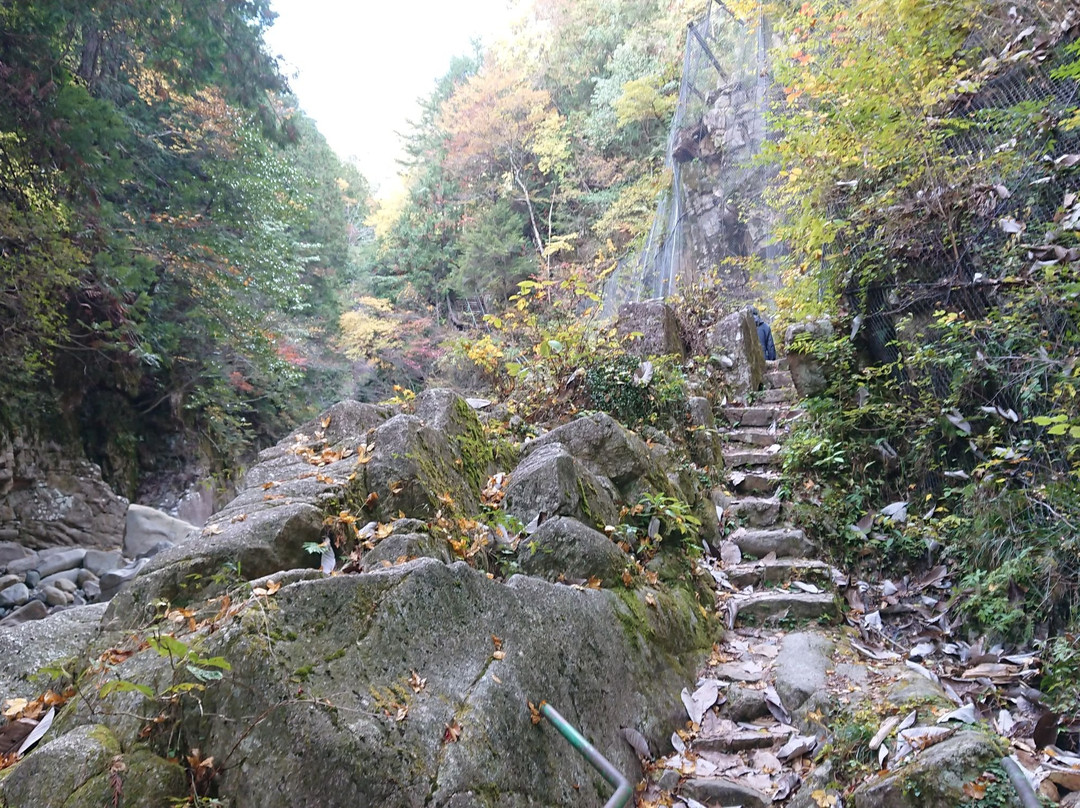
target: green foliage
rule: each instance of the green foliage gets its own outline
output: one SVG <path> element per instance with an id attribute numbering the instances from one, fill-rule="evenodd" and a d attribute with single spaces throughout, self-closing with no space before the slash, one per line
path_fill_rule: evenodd
<path id="1" fill-rule="evenodd" d="M 685 423 L 687 402 L 687 379 L 676 357 L 656 357 L 650 360 L 652 371 L 651 379 L 642 375 L 642 360 L 632 355 L 616 353 L 588 365 L 585 374 L 585 391 L 591 406 L 608 413 L 629 426 L 648 424 L 653 426 L 672 427 Z"/>
<path id="2" fill-rule="evenodd" d="M 336 321 L 340 286 L 332 278 L 350 271 L 349 229 L 366 204 L 367 186 L 355 171 L 341 165 L 311 123 L 296 111 L 261 37 L 273 18 L 268 3 L 169 2 L 153 4 L 135 0 L 95 6 L 58 0 L 0 8 L 0 42 L 5 74 L 0 99 L 0 308 L 6 325 L 0 333 L 1 397 L 25 427 L 29 411 L 48 417 L 62 408 L 70 430 L 88 436 L 88 453 L 110 473 L 109 449 L 127 437 L 194 430 L 211 465 L 226 465 L 254 437 L 276 434 L 293 421 L 290 416 L 331 393 L 304 385 L 307 360 L 297 346 L 325 339 L 317 320 Z M 116 419 L 116 397 L 129 418 Z M 114 479 L 129 494 L 130 480 Z M 32 397 L 34 407 L 16 405 Z"/>
<path id="3" fill-rule="evenodd" d="M 663 548 L 686 551 L 692 556 L 699 552 L 698 535 L 702 521 L 692 513 L 692 509 L 686 502 L 660 492 L 647 492 L 642 494 L 637 503 L 629 509 L 624 519 L 616 528 L 615 539 L 626 543 L 640 560 L 646 562 L 653 558 Z"/>
<path id="4" fill-rule="evenodd" d="M 1080 639 L 1075 632 L 1066 632 L 1045 642 L 1042 651 L 1044 664 L 1041 688 L 1048 698 L 1050 708 L 1064 715 L 1074 714 L 1080 701 Z"/>
<path id="5" fill-rule="evenodd" d="M 500 200 L 489 207 L 480 208 L 464 225 L 461 240 L 462 253 L 461 262 L 451 278 L 456 292 L 465 297 L 487 296 L 504 300 L 514 288 L 534 270 L 535 265 L 523 238 L 526 222 L 525 217 L 512 209 L 508 201 Z"/>

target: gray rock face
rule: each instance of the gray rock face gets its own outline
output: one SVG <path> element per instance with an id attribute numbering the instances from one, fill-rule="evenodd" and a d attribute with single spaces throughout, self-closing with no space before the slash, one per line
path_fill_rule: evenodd
<path id="1" fill-rule="evenodd" d="M 828 339 L 834 336 L 833 326 L 828 319 L 821 320 L 798 323 L 788 327 L 785 336 L 788 363 L 792 381 L 800 397 L 814 396 L 824 391 L 827 386 L 827 376 L 826 369 L 820 360 L 799 346 L 799 337 L 814 339 Z"/>
<path id="2" fill-rule="evenodd" d="M 207 652 L 230 659 L 239 688 L 222 681 L 203 693 L 204 715 L 193 704 L 189 718 L 205 749 L 236 749 L 235 762 L 219 780 L 220 796 L 237 808 L 280 808 L 299 805 L 474 805 L 476 794 L 497 795 L 498 804 L 518 804 L 516 795 L 529 795 L 529 804 L 601 806 L 611 790 L 549 725 L 532 726 L 526 702 L 544 699 L 554 705 L 632 780 L 640 773 L 636 756 L 620 736 L 620 726 L 633 726 L 658 746 L 683 719 L 677 693 L 711 643 L 690 596 L 678 595 L 678 606 L 632 610 L 611 591 L 583 591 L 518 575 L 504 585 L 461 563 L 447 566 L 430 558 L 380 571 L 296 582 L 277 591 L 264 634 L 249 632 L 237 624 L 207 637 Z M 148 682 L 169 663 L 150 651 L 125 662 L 119 674 Z M 334 709 L 295 701 L 299 669 L 305 695 L 332 700 Z M 266 711 L 266 719 L 258 724 L 221 718 L 258 715 Z M 104 719 L 124 739 L 123 716 Z M 408 685 L 413 673 L 427 681 L 418 690 Z M 448 726 L 461 729 L 456 741 L 448 737 Z M 500 637 L 501 651 L 496 658 L 492 635 Z M 264 636 L 277 637 L 270 655 Z"/>
<path id="3" fill-rule="evenodd" d="M 571 518 L 561 516 L 544 521 L 537 531 L 519 544 L 518 555 L 519 565 L 524 573 L 554 581 L 563 576 L 568 579 L 584 579 L 599 578 L 605 587 L 618 585 L 623 572 L 633 561 L 605 535 Z"/>
<path id="4" fill-rule="evenodd" d="M 680 793 L 700 802 L 719 805 L 740 805 L 749 808 L 768 808 L 772 803 L 772 797 L 739 782 L 720 778 L 691 778 L 681 786 Z"/>
<path id="5" fill-rule="evenodd" d="M 252 514 L 243 521 L 230 524 L 218 534 L 208 529 L 198 536 L 153 557 L 112 600 L 107 617 L 110 625 L 117 628 L 138 625 L 152 615 L 154 600 L 160 598 L 171 600 L 181 597 L 209 596 L 225 587 L 226 582 L 215 578 L 229 569 L 229 565 L 237 565 L 242 575 L 250 579 L 282 570 L 314 566 L 316 558 L 303 550 L 304 543 L 320 541 L 324 515 L 310 504 L 299 503 L 282 505 Z M 113 571 L 102 577 L 102 595 L 107 597 L 113 586 L 113 577 L 122 571 Z"/>
<path id="6" fill-rule="evenodd" d="M 615 524 L 618 513 L 612 498 L 600 479 L 572 456 L 561 443 L 553 443 L 541 447 L 530 453 L 512 473 L 506 491 L 505 510 L 528 526 L 541 512 L 548 518 L 561 515 L 571 517 L 588 525 Z"/>
<path id="7" fill-rule="evenodd" d="M 724 465 L 722 450 L 724 446 L 717 428 L 710 400 L 701 396 L 693 396 L 688 398 L 687 406 L 691 432 L 688 441 L 688 448 L 693 462 L 700 466 L 720 470 Z"/>
<path id="8" fill-rule="evenodd" d="M 406 533 L 404 534 L 392 534 L 378 543 L 375 548 L 364 555 L 362 561 L 364 568 L 370 571 L 380 567 L 399 563 L 401 559 L 410 560 L 423 557 L 436 559 L 449 564 L 452 560 L 452 555 L 445 541 L 424 533 Z"/>
<path id="9" fill-rule="evenodd" d="M 139 558 L 155 554 L 155 549 L 164 543 L 179 544 L 198 530 L 194 525 L 172 517 L 159 510 L 138 504 L 131 504 L 127 510 L 123 549 L 124 555 L 130 558 Z"/>
<path id="10" fill-rule="evenodd" d="M 978 777 L 988 765 L 1001 757 L 1001 752 L 988 735 L 967 729 L 917 754 L 910 763 L 885 777 L 878 777 L 856 789 L 853 795 L 855 808 L 951 808 L 965 803 L 963 786 Z"/>
<path id="11" fill-rule="evenodd" d="M 25 436 L 16 436 L 10 442 L 0 435 L 0 538 L 17 538 L 20 544 L 33 549 L 61 546 L 95 547 L 105 549 L 120 546 L 127 500 L 117 496 L 103 480 L 99 467 L 72 453 L 71 448 Z"/>
<path id="12" fill-rule="evenodd" d="M 619 308 L 617 325 L 618 333 L 627 353 L 642 357 L 673 354 L 681 357 L 685 356 L 686 349 L 680 333 L 678 321 L 673 308 L 660 300 L 643 301 L 627 303 Z M 624 342 L 624 338 L 634 333 L 641 333 L 640 337 Z"/>
<path id="13" fill-rule="evenodd" d="M 441 433 L 455 448 L 462 461 L 461 469 L 468 483 L 479 491 L 484 485 L 488 477 L 495 472 L 494 456 L 478 417 L 468 401 L 453 391 L 444 389 L 431 389 L 420 393 L 415 402 L 415 414 L 428 426 Z"/>
<path id="14" fill-rule="evenodd" d="M 775 688 L 784 705 L 789 711 L 794 712 L 815 693 L 824 688 L 826 681 L 825 670 L 830 667 L 834 644 L 821 635 L 812 633 L 792 633 L 785 636 L 781 644 L 781 650 L 776 660 L 775 675 Z"/>
<path id="15" fill-rule="evenodd" d="M 31 679 L 44 667 L 65 663 L 72 658 L 80 656 L 98 632 L 99 623 L 105 608 L 104 604 L 69 609 L 46 616 L 44 603 L 33 601 L 25 607 L 37 606 L 42 613 L 38 618 L 18 624 L 10 624 L 0 630 L 0 692 L 7 694 L 4 698 L 34 698 L 43 690 L 43 682 Z"/>
<path id="16" fill-rule="evenodd" d="M 712 354 L 729 357 L 733 363 L 724 373 L 729 392 L 734 400 L 745 400 L 748 395 L 760 389 L 765 379 L 766 368 L 764 356 L 753 317 L 747 308 L 728 315 L 722 319 L 707 333 L 707 344 Z"/>
<path id="17" fill-rule="evenodd" d="M 32 554 L 21 557 L 8 562 L 7 569 L 9 573 L 18 574 L 24 574 L 32 570 L 36 570 L 40 563 L 40 558 L 37 552 L 33 552 Z"/>
<path id="18" fill-rule="evenodd" d="M 430 518 L 443 506 L 438 498 L 448 496 L 459 507 L 470 514 L 478 509 L 478 488 L 467 482 L 462 472 L 460 457 L 446 437 L 413 415 L 398 415 L 376 429 L 373 436 L 374 450 L 365 468 L 368 489 L 379 496 L 375 513 L 383 521 L 391 521 L 399 512 L 408 517 Z"/>
<path id="19" fill-rule="evenodd" d="M 528 443 L 522 450 L 527 456 L 542 447 L 557 443 L 562 444 L 571 455 L 596 474 L 607 477 L 617 486 L 622 487 L 647 473 L 651 464 L 649 449 L 641 439 L 605 413 L 598 413 L 576 419 L 554 429 Z"/>

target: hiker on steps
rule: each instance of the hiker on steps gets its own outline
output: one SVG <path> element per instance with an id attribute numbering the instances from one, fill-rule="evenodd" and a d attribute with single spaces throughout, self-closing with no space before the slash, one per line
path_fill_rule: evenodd
<path id="1" fill-rule="evenodd" d="M 777 356 L 770 326 L 762 317 L 756 308 L 751 308 L 751 312 L 754 318 L 757 329 L 758 336 L 761 343 L 765 360 L 775 360 Z"/>

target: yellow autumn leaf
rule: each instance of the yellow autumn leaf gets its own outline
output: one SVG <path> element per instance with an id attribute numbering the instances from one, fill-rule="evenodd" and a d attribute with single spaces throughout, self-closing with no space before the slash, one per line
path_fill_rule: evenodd
<path id="1" fill-rule="evenodd" d="M 20 714 L 28 706 L 28 700 L 24 698 L 6 699 L 4 703 L 3 715 L 8 718 L 14 718 Z"/>

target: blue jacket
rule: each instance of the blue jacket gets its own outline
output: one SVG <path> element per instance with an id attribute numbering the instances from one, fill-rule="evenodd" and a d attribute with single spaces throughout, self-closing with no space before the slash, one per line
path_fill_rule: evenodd
<path id="1" fill-rule="evenodd" d="M 757 319 L 756 322 L 758 335 L 764 354 L 765 360 L 776 360 L 776 352 L 770 326 L 763 319 Z"/>

